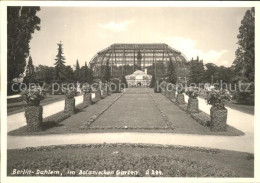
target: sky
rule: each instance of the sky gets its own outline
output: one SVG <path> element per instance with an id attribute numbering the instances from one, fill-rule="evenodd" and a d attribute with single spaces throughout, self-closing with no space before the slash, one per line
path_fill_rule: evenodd
<path id="1" fill-rule="evenodd" d="M 99 51 L 115 43 L 165 43 L 174 48 L 182 52 L 189 60 L 198 56 L 206 63 L 213 63 L 219 66 L 230 66 L 235 58 L 235 52 L 238 46 L 237 39 L 238 31 L 245 13 L 249 8 L 238 7 L 232 8 L 210 8 L 171 7 L 42 7 L 37 15 L 41 20 L 41 30 L 34 33 L 30 44 L 31 49 L 30 53 L 32 57 L 34 65 L 44 65 L 53 66 L 58 47 L 57 43 L 62 42 L 66 65 L 72 65 L 74 68 L 77 58 L 81 67 L 87 62 L 88 64 L 92 57 Z"/>

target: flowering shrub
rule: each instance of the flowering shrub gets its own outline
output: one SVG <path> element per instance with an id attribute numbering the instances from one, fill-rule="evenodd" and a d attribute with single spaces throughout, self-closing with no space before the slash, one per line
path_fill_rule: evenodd
<path id="1" fill-rule="evenodd" d="M 85 85 L 81 88 L 82 92 L 86 93 L 90 93 L 92 90 L 91 91 L 91 86 L 87 85 Z"/>
<path id="2" fill-rule="evenodd" d="M 186 95 L 187 95 L 191 98 L 196 99 L 198 97 L 199 93 L 199 88 L 197 87 L 192 87 L 188 88 L 188 90 L 186 91 Z"/>
<path id="3" fill-rule="evenodd" d="M 65 96 L 68 98 L 73 98 L 75 95 L 76 91 L 74 89 L 70 88 L 71 89 L 65 89 Z"/>
<path id="4" fill-rule="evenodd" d="M 184 87 L 180 86 L 178 87 L 177 88 L 177 93 L 180 94 L 184 93 L 185 91 Z"/>
<path id="5" fill-rule="evenodd" d="M 23 101 L 28 102 L 26 103 L 34 102 L 38 103 L 45 98 L 46 95 L 43 89 L 42 91 L 40 88 L 34 87 L 36 88 L 32 88 L 25 90 L 21 93 L 21 97 Z"/>
<path id="6" fill-rule="evenodd" d="M 212 107 L 217 107 L 219 109 L 224 109 L 225 107 L 226 102 L 231 100 L 231 96 L 229 92 L 227 91 L 229 90 L 213 90 L 215 89 L 211 90 L 208 94 L 206 98 L 207 104 L 214 106 Z"/>

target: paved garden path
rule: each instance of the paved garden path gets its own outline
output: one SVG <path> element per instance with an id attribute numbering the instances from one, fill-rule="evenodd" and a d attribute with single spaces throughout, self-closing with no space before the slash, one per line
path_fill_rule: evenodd
<path id="1" fill-rule="evenodd" d="M 63 134 L 36 136 L 8 136 L 8 140 L 7 145 L 8 149 L 20 148 L 38 146 L 42 146 L 64 144 L 75 144 L 98 143 L 140 143 L 172 145 L 198 146 L 203 147 L 215 148 L 254 153 L 254 117 L 255 116 L 228 108 L 228 124 L 244 132 L 246 134 L 242 136 L 224 136 L 202 135 L 187 134 L 165 133 L 138 133 L 134 132 L 112 133 Z M 25 125 L 24 113 L 18 113 L 7 117 L 8 122 L 7 131 L 13 130 Z M 131 105 L 125 109 L 131 110 L 140 109 L 134 104 L 142 105 L 142 103 L 148 106 L 150 111 L 154 109 L 154 104 L 150 103 L 150 98 L 142 99 L 144 94 L 140 93 L 141 94 L 131 94 L 136 95 L 138 102 L 126 103 L 126 105 Z M 64 106 L 64 101 L 54 103 L 44 106 L 44 117 L 51 115 L 62 110 Z M 160 106 L 169 106 L 169 100 L 160 94 L 155 95 Z M 199 99 L 199 106 L 201 110 L 208 113 L 210 106 L 207 105 L 203 99 Z M 122 97 L 110 108 L 118 109 L 119 103 L 128 98 L 126 94 L 126 98 Z M 76 104 L 82 102 L 82 96 L 76 98 Z M 141 116 L 139 112 L 136 117 Z M 135 92 L 134 88 L 131 92 Z M 155 109 L 152 113 L 156 113 Z M 104 113 L 104 115 L 108 115 L 108 113 Z M 105 119 L 101 117 L 99 120 Z M 147 90 L 152 92 L 152 90 L 148 89 Z M 119 117 L 122 117 L 120 113 Z M 174 104 L 172 104 L 175 108 Z"/>

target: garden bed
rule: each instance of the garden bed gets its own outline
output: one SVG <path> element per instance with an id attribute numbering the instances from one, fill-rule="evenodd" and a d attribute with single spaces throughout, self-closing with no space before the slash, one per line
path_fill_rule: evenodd
<path id="1" fill-rule="evenodd" d="M 37 132 L 27 132 L 22 128 L 9 133 L 9 135 L 40 135 L 55 134 L 78 133 L 99 133 L 122 132 L 134 132 L 157 133 L 170 133 L 187 134 L 210 135 L 233 136 L 243 135 L 244 133 L 232 127 L 228 126 L 227 131 L 221 132 L 211 132 L 208 127 L 200 125 L 197 121 L 192 118 L 189 114 L 182 110 L 167 99 L 163 95 L 151 93 L 152 97 L 146 92 L 140 93 L 144 90 L 138 89 L 139 94 L 127 93 L 111 106 L 110 105 L 123 93 L 117 93 L 105 98 L 94 105 L 92 105 L 80 111 L 76 114 L 58 123 L 52 123 L 56 125 L 51 127 L 51 124 L 43 131 Z M 88 123 L 91 118 L 92 121 L 88 128 L 79 129 L 87 123 Z"/>
<path id="2" fill-rule="evenodd" d="M 93 176 L 110 176 L 143 177 L 147 176 L 162 177 L 254 177 L 254 154 L 214 149 L 192 147 L 176 146 L 151 145 L 141 144 L 92 144 L 90 145 L 75 145 L 53 146 L 8 150 L 7 155 L 7 172 L 8 176 Z M 25 169 L 34 173 L 18 175 L 13 173 L 14 169 L 21 170 Z M 36 174 L 37 171 L 41 174 Z"/>

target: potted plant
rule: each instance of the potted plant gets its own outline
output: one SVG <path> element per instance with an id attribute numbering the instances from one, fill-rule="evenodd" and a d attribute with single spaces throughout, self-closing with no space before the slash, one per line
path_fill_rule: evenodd
<path id="1" fill-rule="evenodd" d="M 102 88 L 101 93 L 101 98 L 104 99 L 107 95 L 107 83 L 102 83 L 101 87 L 102 85 L 101 90 Z"/>
<path id="2" fill-rule="evenodd" d="M 66 88 L 65 90 L 64 88 L 65 94 L 65 104 L 64 111 L 65 113 L 69 113 L 71 115 L 75 113 L 75 98 L 74 98 L 76 94 L 75 93 L 75 89 L 73 88 Z"/>
<path id="3" fill-rule="evenodd" d="M 40 107 L 40 101 L 44 99 L 46 96 L 43 89 L 36 87 L 28 89 L 27 89 L 22 92 L 21 95 L 22 100 L 27 104 L 25 108 L 25 115 L 26 119 L 27 127 L 26 127 L 28 131 L 40 131 L 41 129 L 42 121 L 42 117 L 43 109 L 41 105 Z"/>
<path id="4" fill-rule="evenodd" d="M 199 112 L 198 105 L 198 100 L 197 98 L 199 94 L 199 88 L 197 87 L 191 87 L 187 89 L 186 94 L 187 95 L 189 96 L 187 108 L 187 112 L 194 113 L 195 113 Z"/>
<path id="5" fill-rule="evenodd" d="M 225 131 L 226 129 L 227 113 L 227 109 L 225 108 L 225 104 L 229 101 L 231 100 L 231 96 L 228 90 L 214 90 L 214 89 L 209 92 L 206 98 L 207 104 L 212 105 L 210 112 L 211 120 L 209 126 L 210 124 L 210 129 L 213 131 Z"/>
<path id="6" fill-rule="evenodd" d="M 98 102 L 101 98 L 101 92 L 99 83 L 94 83 L 92 86 L 92 94 L 93 92 L 95 96 L 94 101 L 94 102 Z"/>
<path id="7" fill-rule="evenodd" d="M 90 85 L 86 85 L 84 84 L 81 89 L 84 95 L 83 96 L 83 101 L 86 106 L 88 106 L 92 104 L 91 92 L 92 90 L 91 91 L 91 86 Z"/>
<path id="8" fill-rule="evenodd" d="M 175 98 L 175 91 L 174 84 L 170 83 L 168 83 L 166 88 L 168 92 L 167 97 L 168 98 L 171 100 Z"/>
<path id="9" fill-rule="evenodd" d="M 107 94 L 109 97 L 112 93 L 111 88 L 110 89 L 111 85 L 110 86 L 111 82 L 108 82 L 106 88 L 107 86 Z"/>
<path id="10" fill-rule="evenodd" d="M 176 100 L 177 104 L 182 105 L 180 104 L 185 104 L 184 96 L 183 93 L 185 92 L 185 88 L 184 90 L 183 86 L 178 86 L 177 89 L 177 96 Z"/>
<path id="11" fill-rule="evenodd" d="M 161 88 L 161 93 L 164 95 L 166 95 L 166 86 L 167 84 L 165 80 L 163 80 L 161 84 L 160 83 L 162 90 Z"/>

